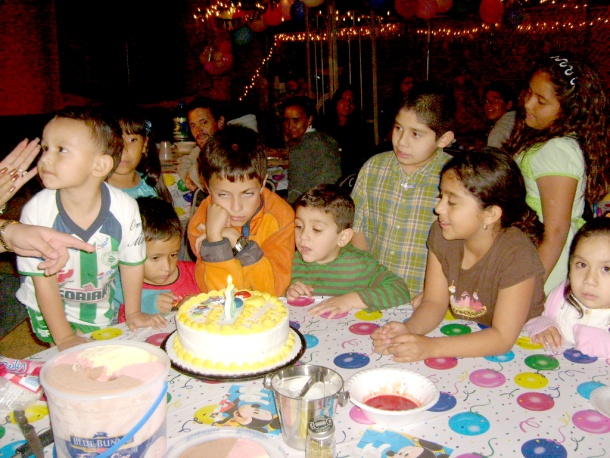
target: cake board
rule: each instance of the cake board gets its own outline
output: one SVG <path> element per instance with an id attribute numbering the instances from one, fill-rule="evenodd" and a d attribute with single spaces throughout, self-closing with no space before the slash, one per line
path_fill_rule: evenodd
<path id="1" fill-rule="evenodd" d="M 173 342 L 177 335 L 177 331 L 172 332 L 161 344 L 161 349 L 165 351 L 169 356 L 172 368 L 181 373 L 196 379 L 205 381 L 224 382 L 243 381 L 252 380 L 264 377 L 267 374 L 291 365 L 298 361 L 303 355 L 306 349 L 306 341 L 302 334 L 291 326 L 289 330 L 295 337 L 295 342 L 289 354 L 282 360 L 274 364 L 256 371 L 240 371 L 224 372 L 220 370 L 204 370 L 188 363 L 177 356 L 173 348 Z"/>

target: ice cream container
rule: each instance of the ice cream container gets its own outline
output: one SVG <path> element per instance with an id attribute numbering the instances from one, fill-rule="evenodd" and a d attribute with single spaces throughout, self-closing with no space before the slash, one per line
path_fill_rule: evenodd
<path id="1" fill-rule="evenodd" d="M 163 458 L 167 446 L 166 423 L 166 402 L 167 384 L 170 361 L 165 352 L 149 343 L 130 341 L 101 341 L 80 345 L 61 352 L 45 363 L 40 374 L 40 380 L 47 398 L 57 457 L 101 457 L 120 456 L 124 458 Z"/>

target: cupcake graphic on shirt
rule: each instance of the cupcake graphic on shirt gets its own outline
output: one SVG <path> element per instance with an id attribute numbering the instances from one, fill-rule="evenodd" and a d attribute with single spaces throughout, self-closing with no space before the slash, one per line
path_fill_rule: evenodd
<path id="1" fill-rule="evenodd" d="M 476 291 L 471 295 L 469 292 L 465 291 L 460 294 L 459 297 L 455 295 L 455 287 L 452 285 L 454 291 L 449 290 L 453 293 L 450 296 L 450 305 L 452 310 L 455 314 L 464 316 L 470 318 L 480 317 L 487 313 L 487 307 L 483 305 L 479 299 L 478 294 Z"/>

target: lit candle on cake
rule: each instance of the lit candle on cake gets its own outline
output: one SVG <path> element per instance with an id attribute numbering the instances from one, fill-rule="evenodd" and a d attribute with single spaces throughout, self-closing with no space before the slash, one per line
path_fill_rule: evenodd
<path id="1" fill-rule="evenodd" d="M 235 315 L 236 311 L 235 296 L 236 289 L 232 283 L 232 279 L 231 275 L 228 275 L 227 282 L 228 284 L 225 290 L 225 297 L 224 310 L 226 319 L 232 319 Z"/>

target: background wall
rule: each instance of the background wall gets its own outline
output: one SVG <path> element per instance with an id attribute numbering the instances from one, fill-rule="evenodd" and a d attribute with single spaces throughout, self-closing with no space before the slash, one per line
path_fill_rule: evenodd
<path id="1" fill-rule="evenodd" d="M 66 105 L 81 104 L 110 97 L 131 97 L 152 107 L 173 108 L 179 99 L 200 94 L 237 100 L 257 70 L 263 74 L 244 101 L 256 111 L 266 109 L 273 100 L 273 83 L 276 76 L 283 82 L 292 76 L 304 76 L 305 48 L 302 42 L 274 42 L 274 33 L 283 29 L 270 27 L 260 33 L 254 33 L 247 43 L 237 44 L 235 30 L 204 27 L 192 15 L 207 2 L 200 0 L 163 0 L 157 4 L 142 0 L 110 0 L 98 5 L 92 15 L 81 0 L 2 0 L 0 7 L 0 146 L 19 140 L 23 130 L 12 128 L 31 121 L 34 133 L 47 120 L 44 116 Z M 567 48 L 589 59 L 610 88 L 609 8 L 597 2 L 579 9 L 577 0 L 568 0 L 528 9 L 521 15 L 502 25 L 482 27 L 480 17 L 472 14 L 463 18 L 437 17 L 430 21 L 430 41 L 426 22 L 417 18 L 399 22 L 399 31 L 378 38 L 379 102 L 389 99 L 399 76 L 408 68 L 421 80 L 426 78 L 429 63 L 430 78 L 454 86 L 466 101 L 460 129 L 465 132 L 481 128 L 481 89 L 490 80 L 501 79 L 520 87 L 533 58 L 541 52 L 553 47 Z M 220 39 L 232 43 L 233 67 L 224 75 L 213 76 L 204 71 L 203 54 L 209 46 Z M 371 63 L 370 41 L 363 40 L 362 52 L 352 40 L 351 55 L 354 66 L 361 58 L 365 116 L 372 120 Z M 347 77 L 348 44 L 345 40 L 338 45 L 343 80 Z M 273 55 L 267 63 L 261 64 L 273 48 Z M 14 116 L 24 116 L 13 125 Z M 359 84 L 359 73 L 353 81 Z"/>

